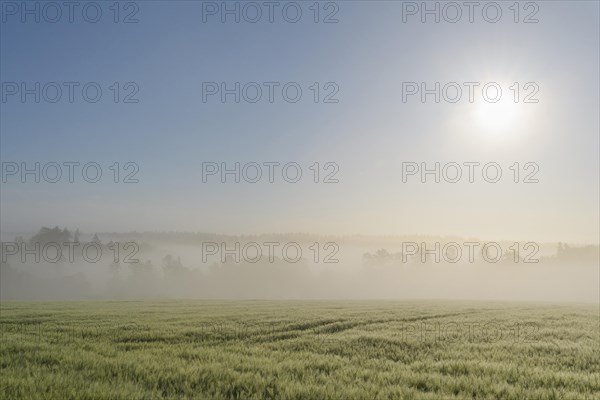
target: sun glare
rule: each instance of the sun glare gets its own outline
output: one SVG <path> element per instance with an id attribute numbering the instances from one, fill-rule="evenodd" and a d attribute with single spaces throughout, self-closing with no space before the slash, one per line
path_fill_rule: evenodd
<path id="1" fill-rule="evenodd" d="M 481 102 L 477 107 L 476 115 L 480 128 L 490 133 L 503 136 L 508 134 L 516 128 L 518 116 L 519 105 L 511 100 L 509 99 L 503 99 L 495 103 Z"/>

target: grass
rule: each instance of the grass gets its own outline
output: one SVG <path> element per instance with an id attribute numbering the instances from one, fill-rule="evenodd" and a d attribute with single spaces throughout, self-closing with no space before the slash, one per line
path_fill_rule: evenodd
<path id="1" fill-rule="evenodd" d="M 147 301 L 143 302 L 1 302 L 0 399 L 148 399 L 171 398 L 217 399 L 473 399 L 600 399 L 599 316 L 596 306 L 499 303 L 346 301 Z"/>

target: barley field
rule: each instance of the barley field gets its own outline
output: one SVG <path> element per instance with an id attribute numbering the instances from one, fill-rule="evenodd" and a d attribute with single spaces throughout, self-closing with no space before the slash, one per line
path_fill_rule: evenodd
<path id="1" fill-rule="evenodd" d="M 147 301 L 131 302 L 88 301 L 80 302 L 1 302 L 0 399 L 9 399 L 433 399 L 600 399 L 599 319 L 597 306 L 587 305 L 413 301 Z"/>

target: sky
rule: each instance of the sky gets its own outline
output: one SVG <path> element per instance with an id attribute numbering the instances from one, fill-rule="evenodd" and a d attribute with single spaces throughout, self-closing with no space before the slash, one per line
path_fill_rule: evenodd
<path id="1" fill-rule="evenodd" d="M 271 24 L 265 7 L 258 23 L 243 21 L 254 16 L 252 8 L 235 23 L 233 14 L 223 23 L 212 7 L 244 7 L 244 2 L 148 1 L 121 3 L 116 23 L 113 2 L 98 1 L 102 14 L 98 23 L 87 22 L 76 8 L 73 23 L 64 15 L 52 24 L 53 10 L 41 11 L 39 24 L 31 14 L 21 21 L 21 2 L 2 2 L 0 69 L 2 85 L 0 154 L 3 165 L 0 229 L 4 232 L 23 232 L 56 225 L 87 231 L 180 231 L 228 233 L 305 232 L 327 234 L 447 234 L 484 238 L 599 243 L 599 47 L 599 2 L 590 1 L 519 2 L 518 24 L 510 2 L 501 2 L 502 16 L 496 24 L 486 21 L 480 8 L 475 10 L 470 24 L 466 7 L 457 23 L 408 13 L 416 2 L 366 1 L 321 2 L 316 24 L 314 2 L 296 2 L 285 17 L 292 20 L 297 7 L 303 11 L 298 23 L 287 22 L 281 11 L 287 2 L 277 3 Z M 8 174 L 10 166 L 34 168 L 35 162 L 45 165 L 66 162 L 97 163 L 103 172 L 99 183 L 86 182 L 76 168 L 73 184 L 64 176 L 56 184 Z M 234 168 L 235 163 L 263 165 L 260 182 L 222 182 L 218 174 L 203 177 L 203 162 Z M 455 183 L 410 174 L 403 183 L 403 162 L 432 169 L 436 163 L 462 166 L 462 179 Z M 408 82 L 425 83 L 429 89 L 455 82 L 463 89 L 462 97 L 455 103 L 418 94 L 405 97 Z M 264 93 L 257 103 L 203 93 L 209 82 L 246 85 L 251 99 L 258 84 Z M 268 182 L 266 162 L 300 165 L 302 176 L 295 184 L 283 179 L 280 167 L 275 169 L 274 183 Z M 482 178 L 480 167 L 490 162 L 501 167 L 502 179 L 493 184 Z M 487 103 L 480 89 L 492 81 L 503 89 L 499 103 Z M 95 104 L 84 99 L 81 88 L 90 81 L 102 89 L 102 96 Z M 296 102 L 285 101 L 281 88 L 289 82 L 293 88 L 301 87 L 303 96 Z M 22 102 L 21 83 L 32 89 L 40 82 L 40 103 L 29 93 Z M 473 184 L 467 180 L 465 162 L 478 162 Z M 464 82 L 478 82 L 472 104 Z M 269 102 L 265 82 L 275 82 L 273 103 Z M 53 81 L 64 89 L 58 102 L 49 102 L 56 90 Z M 70 103 L 64 82 L 77 82 Z M 122 182 L 131 171 L 137 183 Z M 115 184 L 114 170 L 121 171 Z M 513 100 L 518 87 L 519 103 Z"/>

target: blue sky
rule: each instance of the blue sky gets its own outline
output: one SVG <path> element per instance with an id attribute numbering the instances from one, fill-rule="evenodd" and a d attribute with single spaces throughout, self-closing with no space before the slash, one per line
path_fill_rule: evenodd
<path id="1" fill-rule="evenodd" d="M 493 25 L 476 13 L 476 23 L 420 23 L 416 17 L 403 24 L 401 2 L 338 2 L 337 24 L 314 23 L 308 7 L 314 2 L 299 2 L 305 14 L 298 24 L 285 23 L 277 14 L 275 23 L 221 23 L 212 18 L 202 23 L 202 2 L 190 1 L 139 1 L 138 24 L 113 24 L 107 2 L 102 3 L 106 18 L 93 25 L 77 18 L 74 23 L 23 23 L 11 15 L 1 25 L 1 82 L 98 82 L 104 90 L 100 101 L 90 105 L 77 96 L 75 103 L 20 102 L 16 96 L 1 104 L 1 156 L 3 162 L 95 161 L 105 166 L 132 161 L 139 165 L 138 184 L 89 183 L 23 184 L 14 180 L 2 184 L 2 231 L 36 230 L 42 225 L 66 225 L 88 231 L 173 230 L 248 233 L 300 231 L 322 233 L 424 233 L 541 240 L 598 242 L 599 128 L 598 124 L 599 12 L 598 2 L 539 2 L 538 24 L 515 24 L 505 2 L 503 20 Z M 538 104 L 519 104 L 519 117 L 496 136 L 484 132 L 491 126 L 473 121 L 479 104 L 402 102 L 402 82 L 501 82 L 506 89 L 514 82 L 539 84 Z M 507 170 L 515 161 L 539 163 L 541 183 L 532 185 L 514 184 L 504 179 L 500 184 L 425 184 L 401 182 L 401 162 L 496 161 Z M 339 164 L 339 184 L 288 183 L 226 184 L 201 182 L 202 161 L 233 162 L 297 161 L 306 173 L 315 161 Z M 202 102 L 202 82 L 298 82 L 304 89 L 302 101 L 291 104 L 284 101 L 249 103 Z M 137 104 L 113 103 L 108 87 L 115 82 L 135 82 L 139 88 Z M 314 83 L 334 82 L 339 86 L 338 104 L 313 103 L 308 87 Z"/>

